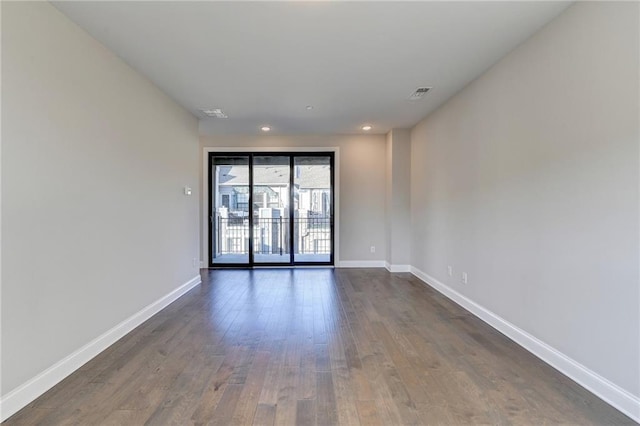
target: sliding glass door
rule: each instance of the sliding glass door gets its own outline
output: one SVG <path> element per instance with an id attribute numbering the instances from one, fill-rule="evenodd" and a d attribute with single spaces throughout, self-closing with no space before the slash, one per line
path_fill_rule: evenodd
<path id="1" fill-rule="evenodd" d="M 253 159 L 253 213 L 252 217 L 253 231 L 253 258 L 255 264 L 268 264 L 272 263 L 291 264 L 289 207 L 290 199 L 290 156 L 273 156 L 255 155 Z"/>
<path id="2" fill-rule="evenodd" d="M 294 176 L 293 183 L 295 193 L 294 198 L 293 232 L 294 238 L 294 261 L 303 263 L 326 262 L 332 262 L 333 246 L 333 199 L 332 157 L 316 155 L 314 156 L 294 156 L 293 161 Z"/>
<path id="3" fill-rule="evenodd" d="M 246 155 L 223 155 L 221 156 L 212 156 L 210 160 L 210 188 L 214 189 L 210 195 L 210 228 L 209 232 L 210 244 L 210 261 L 211 265 L 224 264 L 248 265 L 250 261 L 249 257 L 250 249 L 250 234 L 249 230 L 250 210 L 249 206 L 250 198 L 249 190 L 250 174 L 250 157 Z"/>
<path id="4" fill-rule="evenodd" d="M 271 266 L 294 265 L 333 265 L 334 237 L 333 207 L 334 163 L 333 153 L 211 153 L 209 159 L 209 251 L 210 255 L 209 266 Z"/>

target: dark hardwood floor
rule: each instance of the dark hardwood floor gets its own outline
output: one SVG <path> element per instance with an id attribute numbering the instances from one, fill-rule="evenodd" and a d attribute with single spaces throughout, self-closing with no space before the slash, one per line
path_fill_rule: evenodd
<path id="1" fill-rule="evenodd" d="M 632 421 L 488 326 L 408 274 L 391 274 L 381 269 L 277 269 L 268 270 L 204 270 L 202 284 L 159 313 L 8 420 L 6 425 L 127 425 L 150 424 L 158 425 L 221 424 L 289 425 L 512 424 L 633 424 Z"/>

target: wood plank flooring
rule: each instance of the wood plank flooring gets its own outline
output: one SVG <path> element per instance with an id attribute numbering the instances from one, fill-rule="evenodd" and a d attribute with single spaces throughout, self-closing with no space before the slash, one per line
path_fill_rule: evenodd
<path id="1" fill-rule="evenodd" d="M 203 283 L 119 341 L 7 421 L 8 425 L 361 425 L 556 424 L 634 424 L 631 420 L 408 274 L 391 274 L 382 269 L 270 269 L 261 270 L 204 270 Z"/>

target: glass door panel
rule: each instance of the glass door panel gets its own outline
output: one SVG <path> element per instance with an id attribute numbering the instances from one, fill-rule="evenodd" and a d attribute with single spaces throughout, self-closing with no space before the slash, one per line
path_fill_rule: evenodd
<path id="1" fill-rule="evenodd" d="M 294 156 L 293 162 L 294 184 L 293 245 L 294 263 L 333 263 L 333 187 L 332 170 L 333 158 L 330 156 L 318 155 L 316 156 Z"/>
<path id="2" fill-rule="evenodd" d="M 210 258 L 212 265 L 227 264 L 248 265 L 250 249 L 249 244 L 250 239 L 249 220 L 249 156 L 216 156 L 211 157 L 210 186 L 211 190 L 210 203 L 210 230 L 211 234 L 210 243 Z"/>
<path id="3" fill-rule="evenodd" d="M 290 175 L 291 169 L 289 156 L 279 156 L 253 155 L 253 198 L 252 202 L 253 238 L 253 260 L 255 264 L 291 264 L 290 237 L 290 212 L 289 208 L 290 198 Z"/>

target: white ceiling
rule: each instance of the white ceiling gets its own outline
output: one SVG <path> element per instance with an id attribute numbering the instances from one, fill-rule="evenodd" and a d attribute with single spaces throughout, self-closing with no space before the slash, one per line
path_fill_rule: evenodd
<path id="1" fill-rule="evenodd" d="M 395 127 L 411 127 L 567 7 L 566 2 L 183 2 L 53 2 L 57 8 L 107 46 L 134 68 L 149 78 L 175 100 L 200 117 L 199 108 L 222 108 L 229 119 L 203 118 L 200 123 L 201 134 L 256 134 L 262 124 L 271 124 L 274 133 L 361 133 L 364 122 L 373 125 L 372 133 L 384 133 Z M 420 101 L 408 101 L 408 96 L 419 86 L 433 86 L 432 90 Z"/>

